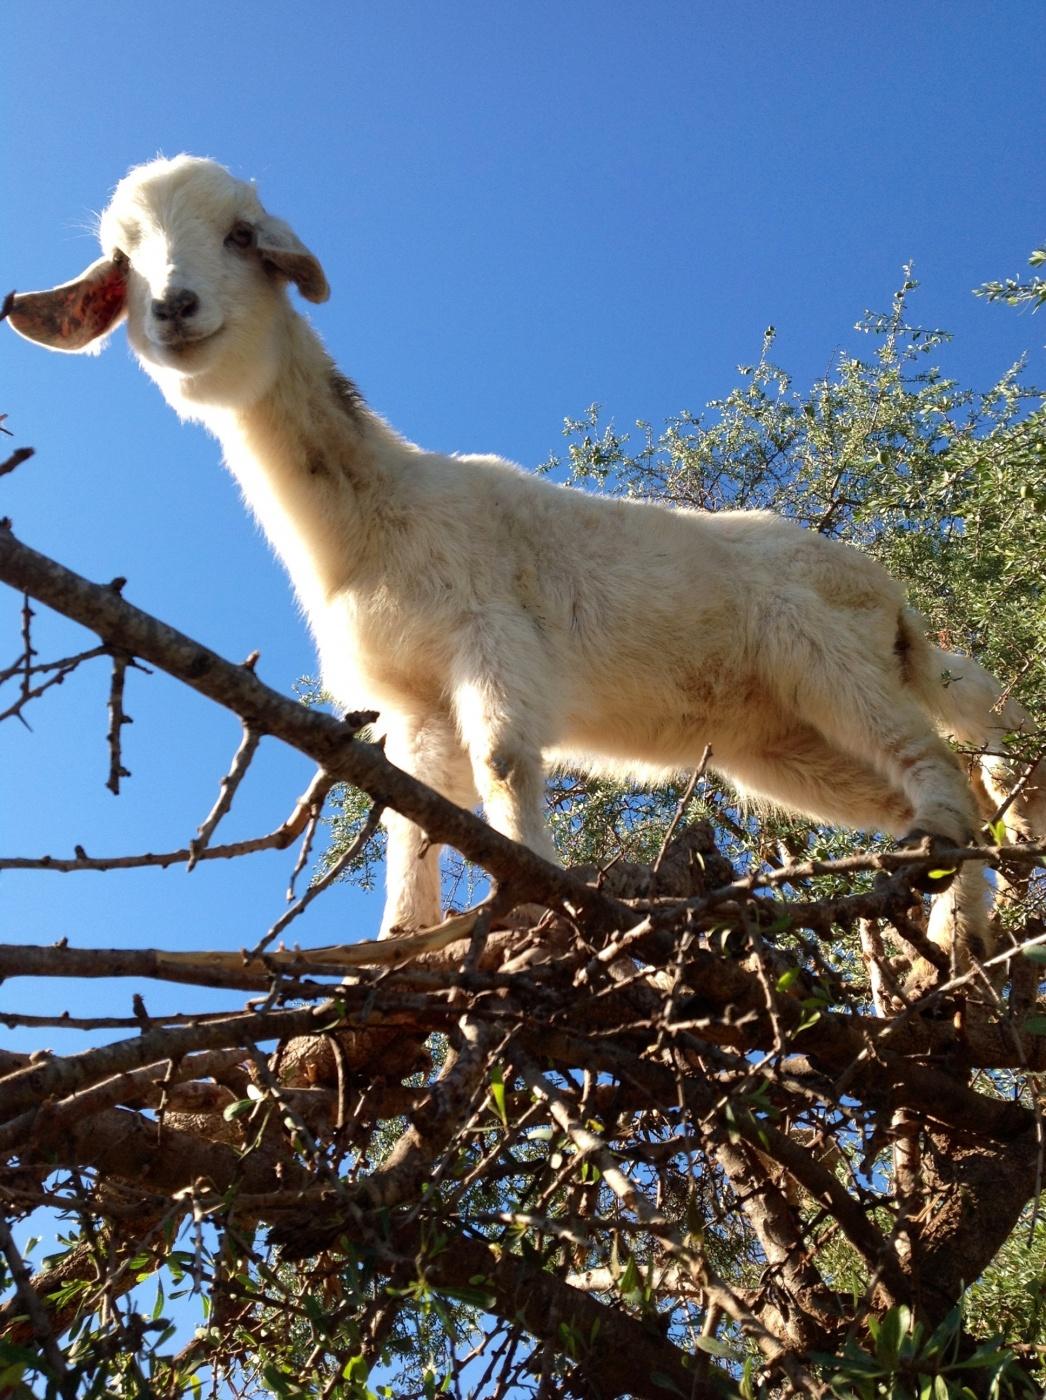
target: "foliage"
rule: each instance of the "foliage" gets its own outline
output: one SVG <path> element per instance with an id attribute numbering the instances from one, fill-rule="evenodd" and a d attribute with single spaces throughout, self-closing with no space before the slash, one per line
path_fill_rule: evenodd
<path id="1" fill-rule="evenodd" d="M 977 294 L 983 296 L 990 301 L 1002 302 L 1011 306 L 1025 306 L 1030 304 L 1033 310 L 1037 310 L 1046 300 L 1046 281 L 1037 274 L 1025 281 L 1011 278 L 1001 281 L 992 281 L 977 289 Z M 1033 268 L 1040 267 L 1046 264 L 1046 249 L 1040 248 L 1033 251 L 1029 258 L 1029 266 Z"/>

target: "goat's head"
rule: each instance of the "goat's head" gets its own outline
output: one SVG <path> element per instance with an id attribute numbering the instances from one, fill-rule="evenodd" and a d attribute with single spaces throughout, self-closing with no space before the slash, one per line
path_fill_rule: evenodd
<path id="1" fill-rule="evenodd" d="M 285 223 L 265 212 L 252 185 L 237 180 L 213 161 L 183 155 L 135 167 L 119 182 L 98 226 L 103 255 L 74 280 L 47 291 L 11 295 L 3 308 L 17 332 L 52 349 L 75 352 L 96 350 L 125 317 L 130 343 L 141 363 L 175 406 L 191 413 L 193 405 L 245 406 L 268 388 L 276 369 L 281 326 L 286 318 L 285 284 L 292 280 L 306 299 L 319 303 L 330 293 L 320 263 Z"/>

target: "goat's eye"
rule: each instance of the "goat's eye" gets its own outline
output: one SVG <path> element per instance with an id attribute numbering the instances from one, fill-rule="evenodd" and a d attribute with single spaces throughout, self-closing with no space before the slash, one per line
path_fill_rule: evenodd
<path id="1" fill-rule="evenodd" d="M 111 260 L 114 265 L 122 271 L 126 271 L 129 267 L 130 263 L 128 256 L 122 249 L 117 248 L 113 251 Z"/>
<path id="2" fill-rule="evenodd" d="M 255 231 L 250 224 L 243 222 L 237 222 L 230 231 L 224 240 L 225 246 L 246 249 L 253 246 L 255 239 Z"/>

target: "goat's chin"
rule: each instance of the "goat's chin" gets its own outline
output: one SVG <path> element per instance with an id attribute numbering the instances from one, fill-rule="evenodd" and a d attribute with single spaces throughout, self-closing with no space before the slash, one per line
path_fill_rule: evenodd
<path id="1" fill-rule="evenodd" d="M 197 417 L 210 406 L 243 411 L 255 403 L 271 388 L 276 366 L 268 363 L 268 357 L 237 342 L 240 338 L 221 330 L 210 336 L 178 346 L 149 344 L 133 348 L 143 367 L 159 386 L 168 402 L 185 417 Z"/>

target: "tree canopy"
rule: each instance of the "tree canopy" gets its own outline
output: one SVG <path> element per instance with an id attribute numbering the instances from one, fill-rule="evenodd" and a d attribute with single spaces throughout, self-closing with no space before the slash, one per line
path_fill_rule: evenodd
<path id="1" fill-rule="evenodd" d="M 127 1017 L 0 1015 L 7 1025 L 83 1027 L 92 1044 L 69 1054 L 0 1052 L 2 1167 L 0 1394 L 18 1396 L 369 1396 L 1037 1396 L 1045 1379 L 1042 1073 L 1046 1066 L 1046 1018 L 1037 999 L 1046 938 L 1040 865 L 1046 845 L 1000 845 L 1000 829 L 934 860 L 992 860 L 1003 952 L 958 977 L 927 941 L 913 863 L 882 840 L 747 810 L 704 769 L 654 791 L 552 775 L 548 815 L 565 868 L 554 868 L 391 766 L 371 737 L 372 714 L 328 715 L 311 687 L 302 705 L 132 604 L 116 584 L 92 584 L 20 542 L 7 521 L 0 531 L 0 579 L 25 596 L 0 718 L 46 720 L 47 691 L 82 667 L 109 666 L 109 785 L 122 786 L 125 673 L 141 663 L 163 671 L 241 719 L 244 739 L 194 840 L 180 850 L 58 857 L 0 851 L 0 866 L 55 874 L 230 860 L 299 843 L 292 879 L 315 865 L 311 883 L 252 950 L 0 946 L 0 977 L 158 979 L 224 992 L 224 1010 L 154 1019 L 137 997 Z M 697 413 L 621 432 L 595 407 L 565 425 L 565 448 L 544 465 L 580 486 L 700 509 L 770 509 L 873 552 L 902 580 L 942 644 L 975 654 L 1040 717 L 1046 714 L 1043 571 L 1046 560 L 1046 406 L 1016 365 L 986 392 L 954 383 L 934 366 L 948 336 L 911 320 L 915 283 L 909 269 L 887 312 L 860 320 L 870 353 L 841 356 L 823 378 L 801 391 L 776 363 L 773 327 L 729 394 Z M 476 874 L 470 906 L 417 936 L 310 948 L 307 909 L 346 878 L 372 879 L 383 809 L 404 812 Z M 317 773 L 276 831 L 222 844 L 218 833 L 263 735 L 308 755 Z M 34 644 L 33 608 L 45 605 L 95 633 L 98 642 L 68 655 L 40 657 Z M 63 1222 L 57 1250 L 33 1268 L 14 1236 L 46 1211 Z M 1035 306 L 1044 299 L 1041 279 L 986 286 L 988 298 Z M 904 986 L 915 956 L 935 961 L 938 985 L 918 1000 Z M 1012 739 L 1022 762 L 1039 757 L 1035 735 Z"/>

